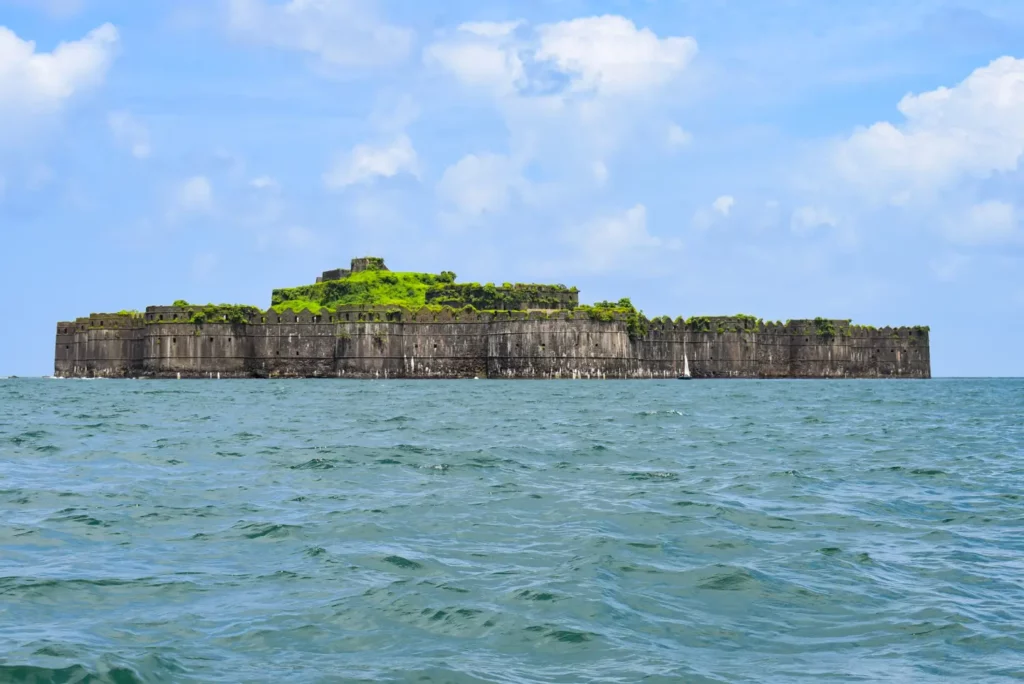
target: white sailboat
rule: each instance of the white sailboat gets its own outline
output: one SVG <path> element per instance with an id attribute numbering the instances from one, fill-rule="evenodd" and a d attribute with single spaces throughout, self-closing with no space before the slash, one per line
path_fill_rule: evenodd
<path id="1" fill-rule="evenodd" d="M 688 359 L 686 354 L 684 352 L 684 365 L 683 374 L 678 377 L 678 379 L 691 379 L 691 376 L 688 364 Z"/>

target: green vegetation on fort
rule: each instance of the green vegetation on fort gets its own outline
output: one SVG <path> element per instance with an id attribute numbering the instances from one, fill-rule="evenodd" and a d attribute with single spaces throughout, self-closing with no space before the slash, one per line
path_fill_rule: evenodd
<path id="1" fill-rule="evenodd" d="M 351 274 L 345 278 L 290 288 L 275 289 L 272 294 L 272 308 L 279 312 L 287 308 L 297 311 L 308 310 L 318 313 L 322 307 L 331 308 L 361 306 L 392 306 L 418 309 L 426 305 L 426 293 L 429 288 L 441 281 L 442 276 L 424 273 L 375 270 L 367 270 Z"/>
<path id="2" fill-rule="evenodd" d="M 571 298 L 565 295 L 576 292 L 575 288 L 569 288 L 563 285 L 513 284 L 506 283 L 499 287 L 492 284 L 441 282 L 429 288 L 426 293 L 426 303 L 456 306 L 470 305 L 478 310 L 511 310 L 527 308 L 546 309 L 574 308 Z"/>
<path id="3" fill-rule="evenodd" d="M 172 318 L 165 321 L 162 317 L 147 323 L 189 322 L 194 324 L 213 323 L 248 323 L 263 313 L 258 307 L 249 305 L 225 304 L 192 304 L 184 300 L 180 299 L 173 302 L 174 307 L 186 310 L 184 314 L 187 318 L 179 321 L 176 314 L 171 314 Z"/>
<path id="4" fill-rule="evenodd" d="M 581 305 L 575 309 L 575 315 L 584 314 L 592 320 L 601 321 L 625 320 L 628 334 L 632 337 L 643 337 L 649 332 L 649 322 L 642 312 L 637 310 L 629 298 L 622 298 L 616 302 L 604 301 L 597 302 L 592 305 Z"/>
<path id="5" fill-rule="evenodd" d="M 702 333 L 705 332 L 711 332 L 711 318 L 707 316 L 694 316 L 689 318 L 685 321 L 685 325 L 690 331 Z"/>
<path id="6" fill-rule="evenodd" d="M 248 323 L 252 317 L 262 315 L 259 307 L 244 305 L 216 304 L 208 304 L 200 308 L 194 306 L 189 322 L 196 324 L 221 322 L 236 323 Z"/>
<path id="7" fill-rule="evenodd" d="M 295 313 L 299 313 L 303 311 L 308 311 L 315 315 L 320 315 L 325 307 L 315 302 L 307 300 L 288 300 L 272 305 L 270 309 L 279 314 L 289 310 Z"/>
<path id="8" fill-rule="evenodd" d="M 624 323 L 631 338 L 645 337 L 654 325 L 657 330 L 670 326 L 704 334 L 756 334 L 781 327 L 790 334 L 815 335 L 824 341 L 860 334 L 874 334 L 878 329 L 820 317 L 807 321 L 766 322 L 755 316 L 741 313 L 729 316 L 656 317 L 650 320 L 627 298 L 579 305 L 577 288 L 558 284 L 547 285 L 515 283 L 456 283 L 455 272 L 443 271 L 439 274 L 388 271 L 382 258 L 365 257 L 352 260 L 352 268 L 325 272 L 323 281 L 308 285 L 273 290 L 270 311 L 280 314 L 310 312 L 316 321 L 334 322 L 341 309 L 357 309 L 352 321 L 409 320 L 410 316 L 423 320 L 452 320 L 477 320 L 477 314 L 522 318 L 548 318 L 550 309 L 560 311 L 559 317 Z M 192 323 L 221 322 L 238 323 L 266 321 L 264 313 L 255 307 L 238 305 L 194 305 L 178 299 L 173 305 L 186 311 L 185 320 Z M 911 329 L 911 337 L 922 337 L 928 333 L 928 327 L 916 326 Z M 137 311 L 121 311 L 121 316 L 141 316 Z M 348 321 L 352 311 L 346 311 L 343 320 Z M 422 311 L 435 314 L 422 319 Z M 179 320 L 179 313 L 171 320 Z"/>
<path id="9" fill-rule="evenodd" d="M 272 294 L 271 308 L 278 313 L 290 309 L 296 312 L 307 310 L 319 315 L 323 309 L 334 310 L 340 307 L 381 306 L 418 310 L 429 305 L 461 308 L 468 307 L 480 311 L 504 311 L 531 308 L 571 308 L 571 294 L 577 290 L 562 285 L 506 284 L 499 288 L 492 283 L 455 283 L 456 274 L 447 270 L 437 274 L 370 269 L 354 273 L 342 278 L 296 287 L 276 289 Z"/>
<path id="10" fill-rule="evenodd" d="M 829 319 L 818 317 L 814 319 L 816 335 L 824 339 L 829 340 L 833 339 L 836 335 L 836 329 L 834 323 Z"/>

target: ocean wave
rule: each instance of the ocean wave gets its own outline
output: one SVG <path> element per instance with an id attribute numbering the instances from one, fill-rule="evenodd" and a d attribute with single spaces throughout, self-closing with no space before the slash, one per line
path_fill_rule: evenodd
<path id="1" fill-rule="evenodd" d="M 330 677 L 372 681 L 507 682 L 829 681 L 851 677 L 869 681 L 1010 681 L 1019 671 L 1024 604 L 1015 521 L 1024 493 L 1021 422 L 1024 381 L 905 383 L 744 383 L 741 393 L 726 383 L 473 384 L 443 383 L 209 383 L 201 392 L 146 394 L 143 383 L 76 384 L 27 380 L 3 385 L 0 413 L 1 580 L 0 681 L 319 681 Z"/>
<path id="2" fill-rule="evenodd" d="M 146 681 L 131 668 L 121 666 L 102 670 L 93 670 L 79 664 L 58 668 L 53 668 L 29 665 L 0 664 L 0 682 L 14 684 L 142 684 Z"/>

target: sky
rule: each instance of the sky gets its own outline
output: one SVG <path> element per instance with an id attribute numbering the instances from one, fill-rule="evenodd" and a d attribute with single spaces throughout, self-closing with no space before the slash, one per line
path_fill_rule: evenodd
<path id="1" fill-rule="evenodd" d="M 0 375 L 52 374 L 55 322 L 85 315 L 187 300 L 268 305 L 272 288 L 304 284 L 355 256 L 382 255 L 392 270 L 455 271 L 460 281 L 560 283 L 579 286 L 583 303 L 627 296 L 649 316 L 755 314 L 766 319 L 849 318 L 866 325 L 929 325 L 935 376 L 1023 376 L 1024 364 L 1024 4 L 1016 0 L 972 0 L 969 5 L 927 0 L 544 0 L 0 0 Z"/>

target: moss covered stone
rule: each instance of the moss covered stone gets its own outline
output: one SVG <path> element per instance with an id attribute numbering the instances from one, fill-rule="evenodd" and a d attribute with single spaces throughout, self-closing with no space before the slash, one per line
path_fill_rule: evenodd
<path id="1" fill-rule="evenodd" d="M 294 311 L 308 310 L 317 313 L 324 308 L 335 310 L 341 307 L 374 306 L 391 306 L 417 310 L 427 305 L 448 306 L 461 309 L 468 306 L 475 310 L 568 309 L 574 308 L 578 297 L 576 289 L 560 285 L 520 284 L 497 287 L 493 284 L 455 283 L 456 274 L 447 270 L 439 274 L 387 271 L 382 266 L 349 273 L 339 278 L 327 280 L 309 285 L 273 290 L 271 308 L 279 312 L 289 308 Z"/>
<path id="2" fill-rule="evenodd" d="M 202 307 L 194 309 L 191 314 L 189 322 L 194 324 L 211 323 L 248 323 L 252 317 L 259 316 L 262 312 L 256 306 L 223 304 L 208 304 Z"/>

